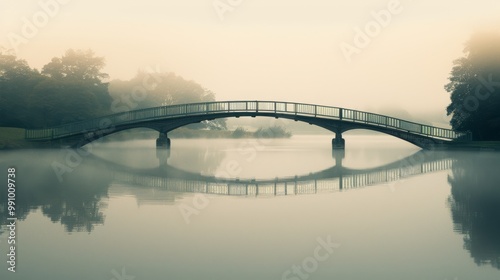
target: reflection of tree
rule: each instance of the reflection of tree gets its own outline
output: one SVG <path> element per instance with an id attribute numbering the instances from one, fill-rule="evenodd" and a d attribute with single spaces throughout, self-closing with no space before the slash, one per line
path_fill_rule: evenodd
<path id="1" fill-rule="evenodd" d="M 476 264 L 480 265 L 485 264 L 490 264 L 495 268 L 500 269 L 500 175 L 498 171 L 500 166 L 500 158 L 498 154 L 494 155 L 475 155 L 469 154 L 465 157 L 461 157 L 453 164 L 452 173 L 454 174 L 447 179 L 452 187 L 449 202 L 456 231 L 461 232 L 464 236 L 464 248 L 470 252 Z"/>
<path id="2" fill-rule="evenodd" d="M 106 189 L 103 190 L 98 190 L 98 193 L 80 193 L 76 190 L 71 191 L 55 198 L 48 204 L 41 205 L 42 213 L 48 217 L 54 222 L 60 221 L 65 227 L 66 231 L 70 232 L 77 231 L 84 231 L 91 232 L 95 225 L 104 224 L 104 216 L 100 209 L 104 204 L 100 201 L 102 196 L 106 195 Z"/>
<path id="3" fill-rule="evenodd" d="M 92 160 L 92 156 L 82 156 L 82 163 L 62 175 L 63 181 L 59 181 L 52 167 L 54 163 L 60 164 L 58 168 L 64 170 L 65 163 L 69 154 L 76 151 L 64 151 L 59 155 L 53 151 L 37 151 L 35 156 L 21 153 L 11 158 L 4 158 L 11 164 L 17 166 L 19 178 L 16 183 L 16 217 L 20 220 L 26 219 L 30 213 L 39 209 L 54 223 L 60 222 L 68 232 L 79 231 L 91 232 L 96 225 L 104 224 L 104 215 L 101 209 L 106 206 L 102 199 L 107 196 L 108 188 L 113 179 L 113 173 L 108 171 L 108 163 Z M 193 162 L 205 167 L 210 171 L 220 163 L 225 155 L 224 151 L 212 151 L 208 149 L 197 150 L 195 149 L 181 155 L 183 161 Z M 7 197 L 7 188 L 0 188 L 0 221 L 2 225 L 7 224 Z M 170 155 L 170 151 L 157 151 L 157 156 L 160 160 L 160 170 L 164 171 L 166 163 Z M 7 181 L 6 172 L 1 172 L 0 179 L 3 183 Z M 0 227 L 0 235 L 6 234 Z"/>
<path id="4" fill-rule="evenodd" d="M 101 209 L 105 204 L 100 200 L 107 195 L 107 190 L 111 179 L 103 172 L 98 172 L 104 167 L 98 165 L 91 168 L 83 164 L 70 173 L 65 174 L 63 182 L 59 182 L 56 176 L 49 163 L 44 160 L 34 160 L 33 162 L 17 164 L 19 172 L 22 172 L 24 176 L 19 175 L 16 191 L 16 217 L 20 220 L 25 220 L 30 212 L 41 209 L 43 214 L 50 218 L 52 222 L 60 222 L 68 232 L 79 231 L 92 231 L 95 225 L 104 224 L 104 216 Z M 7 202 L 3 198 L 0 202 L 0 218 L 2 225 L 7 223 Z M 7 189 L 3 187 L 0 191 L 0 197 L 5 198 L 7 194 Z M 31 173 L 37 176 L 27 176 Z"/>

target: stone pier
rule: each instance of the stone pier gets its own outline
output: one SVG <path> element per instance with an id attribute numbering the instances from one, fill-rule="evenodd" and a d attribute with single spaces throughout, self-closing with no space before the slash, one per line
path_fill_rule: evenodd
<path id="1" fill-rule="evenodd" d="M 342 138 L 342 134 L 340 133 L 336 133 L 336 135 L 334 139 L 332 139 L 332 148 L 335 149 L 341 150 L 345 149 L 345 139 Z"/>
<path id="2" fill-rule="evenodd" d="M 170 138 L 167 137 L 167 133 L 161 133 L 160 131 L 159 138 L 157 138 L 156 143 L 157 148 L 163 148 L 170 149 L 171 145 L 171 141 Z"/>

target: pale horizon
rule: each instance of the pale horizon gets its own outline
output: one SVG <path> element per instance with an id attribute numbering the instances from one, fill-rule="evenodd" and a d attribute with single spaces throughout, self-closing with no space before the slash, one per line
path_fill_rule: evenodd
<path id="1" fill-rule="evenodd" d="M 395 1 L 352 1 L 348 3 L 325 1 L 275 1 L 271 4 L 265 1 L 233 1 L 240 4 L 222 14 L 223 21 L 212 5 L 217 1 L 143 1 L 139 4 L 132 1 L 66 1 L 59 2 L 59 8 L 33 36 L 17 46 L 17 56 L 28 61 L 29 66 L 40 69 L 54 57 L 61 57 L 67 49 L 92 49 L 97 56 L 106 57 L 105 71 L 112 79 L 130 79 L 141 69 L 153 68 L 175 73 L 188 80 L 192 80 L 216 93 L 217 100 L 276 100 L 323 104 L 375 112 L 397 110 L 405 111 L 413 115 L 441 114 L 440 122 L 446 122 L 445 108 L 450 102 L 449 95 L 444 89 L 454 60 L 462 56 L 464 44 L 475 31 L 499 27 L 500 4 L 493 1 L 467 1 L 461 4 L 454 1 Z M 44 11 L 37 1 L 4 1 L 0 4 L 1 34 L 0 46 L 12 48 L 9 36 L 16 34 L 22 36 L 23 18 L 31 20 L 34 14 Z M 365 28 L 367 24 L 375 20 L 373 14 L 388 9 L 388 5 L 398 5 L 399 12 L 391 15 L 391 19 L 359 54 L 352 54 L 350 63 L 340 48 L 342 43 L 354 44 L 355 28 Z"/>

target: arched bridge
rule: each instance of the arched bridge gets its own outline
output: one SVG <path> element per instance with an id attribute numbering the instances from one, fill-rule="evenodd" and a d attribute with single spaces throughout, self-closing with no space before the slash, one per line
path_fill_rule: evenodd
<path id="1" fill-rule="evenodd" d="M 79 147 L 110 134 L 133 128 L 149 128 L 159 131 L 160 135 L 156 145 L 170 147 L 170 140 L 167 136 L 168 132 L 180 127 L 190 124 L 220 118 L 249 116 L 253 117 L 259 116 L 290 119 L 304 122 L 321 127 L 334 132 L 336 136 L 332 141 L 333 147 L 343 149 L 344 145 L 343 132 L 355 129 L 366 129 L 380 132 L 394 136 L 426 149 L 431 148 L 445 146 L 455 140 L 471 140 L 470 135 L 457 133 L 449 129 L 426 125 L 383 115 L 344 108 L 311 104 L 271 101 L 222 101 L 164 106 L 124 112 L 93 119 L 42 129 L 26 129 L 25 139 L 29 141 L 53 141 L 74 147 Z"/>

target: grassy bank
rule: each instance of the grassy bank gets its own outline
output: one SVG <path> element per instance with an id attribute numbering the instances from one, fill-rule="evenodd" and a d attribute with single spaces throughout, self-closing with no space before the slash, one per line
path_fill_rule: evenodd
<path id="1" fill-rule="evenodd" d="M 254 132 L 248 131 L 242 128 L 238 128 L 234 131 L 224 130 L 195 130 L 187 128 L 180 128 L 168 133 L 169 138 L 254 138 L 258 137 L 263 138 L 287 138 L 291 136 L 291 133 L 280 127 L 270 127 L 266 128 L 261 128 Z M 0 127 L 0 150 L 13 149 L 39 148 L 50 147 L 50 144 L 46 142 L 44 143 L 29 142 L 24 139 L 25 133 L 25 129 L 20 128 Z M 111 141 L 121 141 L 143 139 L 156 139 L 158 136 L 158 132 L 147 129 L 135 129 L 128 131 L 123 131 L 103 138 L 104 142 Z"/>
<path id="2" fill-rule="evenodd" d="M 13 149 L 26 148 L 30 148 L 34 147 L 33 143 L 28 142 L 24 140 L 25 133 L 25 129 L 17 128 L 4 127 L 0 127 L 0 149 Z"/>
<path id="3" fill-rule="evenodd" d="M 459 142 L 453 143 L 450 147 L 455 150 L 495 150 L 500 151 L 500 141 L 476 141 L 472 142 Z"/>

